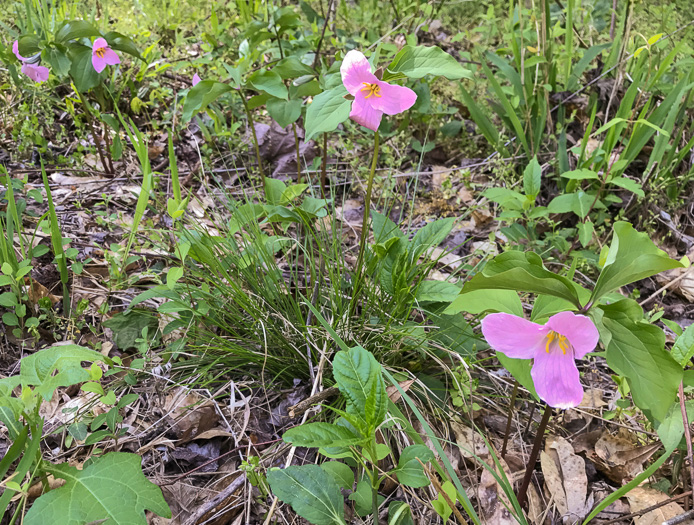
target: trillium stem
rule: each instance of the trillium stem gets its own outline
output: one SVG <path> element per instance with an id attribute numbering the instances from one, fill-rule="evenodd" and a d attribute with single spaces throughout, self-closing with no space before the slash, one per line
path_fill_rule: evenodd
<path id="1" fill-rule="evenodd" d="M 546 405 L 545 406 L 543 416 L 537 431 L 532 451 L 527 465 L 526 470 L 517 498 L 519 504 L 522 508 L 526 506 L 527 498 L 527 493 L 537 460 L 539 455 L 543 440 L 545 431 L 552 414 L 552 408 Z"/>
<path id="2" fill-rule="evenodd" d="M 356 300 L 359 293 L 362 279 L 366 245 L 366 241 L 368 237 L 369 225 L 370 207 L 373 185 L 379 150 L 379 134 L 376 130 L 374 140 L 374 150 L 364 203 L 364 209 L 361 234 L 359 248 L 358 258 L 355 270 L 355 278 L 354 289 L 350 311 L 352 312 L 356 304 Z"/>

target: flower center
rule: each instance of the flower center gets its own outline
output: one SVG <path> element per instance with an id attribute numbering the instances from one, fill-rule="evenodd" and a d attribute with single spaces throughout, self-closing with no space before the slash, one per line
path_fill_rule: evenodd
<path id="1" fill-rule="evenodd" d="M 105 54 L 105 48 L 102 47 L 95 50 L 95 53 L 98 58 L 103 58 Z"/>
<path id="2" fill-rule="evenodd" d="M 364 82 L 365 87 L 360 90 L 363 92 L 368 92 L 364 99 L 370 98 L 371 96 L 375 96 L 381 98 L 380 90 L 380 86 L 375 83 L 370 83 Z"/>
<path id="3" fill-rule="evenodd" d="M 570 344 L 565 336 L 557 333 L 551 330 L 547 335 L 546 348 L 546 353 L 550 353 L 550 346 L 552 342 L 556 340 L 559 347 L 565 356 L 570 347 Z"/>

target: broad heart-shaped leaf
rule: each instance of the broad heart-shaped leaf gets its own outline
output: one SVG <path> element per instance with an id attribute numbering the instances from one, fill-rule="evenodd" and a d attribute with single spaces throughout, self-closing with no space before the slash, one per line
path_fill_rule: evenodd
<path id="1" fill-rule="evenodd" d="M 20 383 L 24 386 L 34 386 L 36 393 L 42 395 L 46 401 L 51 398 L 55 389 L 62 386 L 68 386 L 89 380 L 90 376 L 89 372 L 80 366 L 82 362 L 103 362 L 107 360 L 102 354 L 77 345 L 66 345 L 62 346 L 56 346 L 41 350 L 22 359 L 20 366 Z"/>
<path id="2" fill-rule="evenodd" d="M 71 65 L 70 57 L 68 57 L 64 46 L 57 46 L 46 49 L 45 54 L 45 59 L 49 64 L 54 73 L 60 77 L 64 77 L 69 73 Z"/>
<path id="3" fill-rule="evenodd" d="M 316 96 L 307 108 L 305 124 L 306 134 L 305 141 L 309 140 L 318 133 L 334 131 L 337 127 L 349 117 L 351 102 L 343 97 L 348 93 L 342 84 Z"/>
<path id="4" fill-rule="evenodd" d="M 70 40 L 93 36 L 100 37 L 101 33 L 91 24 L 83 20 L 70 20 L 63 22 L 55 34 L 54 40 L 59 43 L 64 43 Z"/>
<path id="5" fill-rule="evenodd" d="M 464 312 L 476 315 L 485 312 L 503 312 L 523 317 L 523 307 L 518 294 L 514 290 L 492 289 L 486 289 L 467 292 L 456 297 L 444 311 L 443 315 L 453 315 L 462 312 Z"/>
<path id="6" fill-rule="evenodd" d="M 388 399 L 381 371 L 381 366 L 370 352 L 361 347 L 355 347 L 345 351 L 338 351 L 333 361 L 333 375 L 340 391 L 345 396 L 347 403 L 347 412 L 354 416 L 364 424 L 363 434 L 369 436 L 385 419 Z"/>
<path id="7" fill-rule="evenodd" d="M 35 35 L 29 34 L 20 37 L 18 41 L 18 49 L 21 56 L 26 57 L 30 57 L 35 54 L 42 50 L 41 45 L 39 38 Z"/>
<path id="8" fill-rule="evenodd" d="M 85 92 L 95 87 L 100 83 L 101 79 L 107 73 L 98 74 L 94 68 L 92 62 L 92 49 L 86 46 L 79 44 L 74 44 L 70 46 L 70 55 L 71 61 L 70 74 L 77 90 L 81 92 Z"/>
<path id="9" fill-rule="evenodd" d="M 286 87 L 283 82 L 282 77 L 278 74 L 272 71 L 257 71 L 248 78 L 248 83 L 255 89 L 267 93 L 272 96 L 286 100 L 288 99 L 288 92 Z"/>
<path id="10" fill-rule="evenodd" d="M 614 227 L 614 236 L 605 263 L 594 288 L 591 301 L 595 302 L 606 294 L 625 285 L 670 269 L 682 267 L 682 263 L 668 257 L 666 253 L 655 246 L 646 233 L 637 232 L 630 223 L 623 222 L 615 222 Z"/>
<path id="11" fill-rule="evenodd" d="M 463 294 L 474 290 L 487 289 L 502 289 L 549 295 L 562 298 L 569 302 L 576 308 L 580 308 L 583 302 L 587 301 L 589 292 L 567 278 L 553 273 L 545 269 L 539 256 L 532 252 L 509 251 L 499 255 L 487 264 L 480 273 L 476 275 L 464 285 Z"/>
<path id="12" fill-rule="evenodd" d="M 276 97 L 272 97 L 267 101 L 266 106 L 270 117 L 278 123 L 280 127 L 285 128 L 294 122 L 300 117 L 302 102 L 295 99 L 285 100 Z"/>
<path id="13" fill-rule="evenodd" d="M 171 512 L 162 495 L 161 489 L 149 481 L 142 472 L 140 456 L 136 454 L 113 452 L 95 459 L 81 470 L 66 464 L 51 465 L 46 468 L 56 477 L 67 481 L 64 485 L 45 494 L 36 500 L 22 522 L 28 525 L 78 525 L 103 520 L 103 525 L 146 525 L 145 510 L 149 510 L 165 518 L 171 518 Z"/>
<path id="14" fill-rule="evenodd" d="M 290 429 L 283 434 L 283 440 L 296 446 L 305 447 L 345 447 L 357 444 L 364 441 L 363 437 L 356 434 L 348 428 L 329 423 L 318 422 L 301 425 Z"/>
<path id="15" fill-rule="evenodd" d="M 204 110 L 208 105 L 216 100 L 219 96 L 232 90 L 233 88 L 227 84 L 210 80 L 205 80 L 200 82 L 189 90 L 184 103 L 182 111 L 182 121 L 187 122 L 191 119 L 194 113 Z"/>
<path id="16" fill-rule="evenodd" d="M 472 78 L 472 73 L 461 65 L 456 59 L 438 47 L 414 46 L 407 45 L 397 54 L 388 68 L 391 72 L 398 73 L 402 73 L 408 77 L 416 79 L 422 78 L 427 75 L 442 76 L 450 80 L 456 80 L 462 78 Z"/>
<path id="17" fill-rule="evenodd" d="M 349 496 L 349 500 L 354 502 L 355 512 L 361 517 L 368 516 L 372 511 L 372 489 L 368 479 L 361 479 L 357 484 L 355 489 Z M 380 493 L 377 497 L 379 507 L 385 499 Z"/>
<path id="18" fill-rule="evenodd" d="M 273 469 L 268 471 L 267 478 L 273 493 L 282 501 L 289 504 L 297 514 L 315 525 L 344 525 L 344 505 L 343 498 L 338 485 L 330 475 L 317 465 L 304 465 L 302 466 L 291 466 L 284 469 Z"/>
<path id="19" fill-rule="evenodd" d="M 402 484 L 410 487 L 417 488 L 426 486 L 431 482 L 424 472 L 422 465 L 418 460 L 425 464 L 434 459 L 434 455 L 432 451 L 424 445 L 416 444 L 406 447 L 402 452 L 399 459 L 397 469 L 393 472 L 397 473 L 398 481 Z"/>
<path id="20" fill-rule="evenodd" d="M 601 324 L 611 335 L 606 352 L 607 364 L 617 373 L 627 378 L 635 404 L 645 412 L 652 420 L 663 421 L 667 414 L 669 408 L 675 399 L 676 393 L 683 376 L 681 367 L 665 349 L 665 335 L 659 327 L 635 319 L 641 309 L 633 300 L 625 299 L 614 304 L 598 306 L 603 312 Z"/>
<path id="21" fill-rule="evenodd" d="M 672 348 L 671 353 L 672 357 L 684 368 L 694 355 L 694 325 L 690 325 L 676 340 Z"/>

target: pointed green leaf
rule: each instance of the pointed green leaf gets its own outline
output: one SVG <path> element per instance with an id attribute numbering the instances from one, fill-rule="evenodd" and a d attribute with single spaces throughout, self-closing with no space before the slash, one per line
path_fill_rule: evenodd
<path id="1" fill-rule="evenodd" d="M 674 402 L 679 385 L 682 379 L 682 368 L 665 349 L 665 336 L 662 330 L 655 326 L 636 319 L 641 309 L 634 301 L 626 299 L 610 305 L 603 305 L 599 307 L 603 312 L 602 325 L 611 335 L 606 352 L 607 364 L 617 373 L 627 378 L 634 402 L 638 407 L 647 412 L 657 421 L 663 421 L 667 414 L 670 405 Z"/>
<path id="2" fill-rule="evenodd" d="M 427 75 L 438 76 L 442 76 L 450 80 L 455 80 L 463 78 L 472 78 L 472 73 L 461 65 L 456 59 L 438 47 L 416 46 L 407 45 L 396 55 L 392 62 L 388 67 L 389 71 L 395 73 L 402 73 L 408 77 L 416 79 L 422 78 Z"/>
<path id="3" fill-rule="evenodd" d="M 328 461 L 321 464 L 320 467 L 328 473 L 341 488 L 352 490 L 355 476 L 352 468 L 344 463 L 336 461 Z"/>
<path id="4" fill-rule="evenodd" d="M 270 117 L 278 123 L 280 127 L 284 128 L 297 121 L 301 114 L 302 101 L 293 99 L 289 100 L 285 100 L 276 97 L 272 97 L 267 101 L 266 106 Z"/>
<path id="5" fill-rule="evenodd" d="M 288 99 L 288 92 L 286 87 L 283 82 L 282 77 L 278 74 L 272 71 L 257 71 L 248 78 L 248 83 L 256 90 L 261 91 L 278 98 L 286 100 Z"/>
<path id="6" fill-rule="evenodd" d="M 316 96 L 307 108 L 305 124 L 306 134 L 305 140 L 308 141 L 318 133 L 334 131 L 337 127 L 349 117 L 351 106 L 351 102 L 343 97 L 348 93 L 341 83 L 339 86 L 324 92 Z"/>
<path id="7" fill-rule="evenodd" d="M 344 427 L 329 423 L 321 422 L 314 422 L 301 425 L 288 430 L 283 435 L 283 440 L 296 446 L 305 447 L 342 447 L 354 445 L 362 442 L 364 438 L 356 434 L 349 429 Z"/>
<path id="8" fill-rule="evenodd" d="M 539 194 L 541 187 L 541 181 L 542 169 L 536 157 L 532 159 L 524 171 L 523 182 L 525 194 L 534 198 Z"/>
<path id="9" fill-rule="evenodd" d="M 336 355 L 333 362 L 333 374 L 338 387 L 347 400 L 347 412 L 363 421 L 365 429 L 373 430 L 382 423 L 385 418 L 387 407 L 387 396 L 383 379 L 381 373 L 381 366 L 376 360 L 371 353 L 360 347 L 355 347 L 345 351 L 339 351 Z"/>
<path id="10" fill-rule="evenodd" d="M 630 223 L 618 222 L 614 226 L 614 236 L 603 268 L 596 283 L 591 299 L 594 302 L 604 295 L 625 285 L 667 270 L 684 266 L 679 262 L 672 259 L 663 251 L 656 247 L 646 233 L 637 232 Z"/>
<path id="11" fill-rule="evenodd" d="M 209 104 L 213 102 L 222 95 L 232 90 L 231 86 L 227 84 L 210 80 L 203 80 L 189 90 L 184 103 L 182 111 L 182 121 L 187 122 L 191 119 L 194 113 L 205 110 Z"/>

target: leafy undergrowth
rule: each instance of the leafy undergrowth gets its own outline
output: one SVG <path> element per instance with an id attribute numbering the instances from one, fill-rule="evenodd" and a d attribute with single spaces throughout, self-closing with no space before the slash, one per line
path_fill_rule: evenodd
<path id="1" fill-rule="evenodd" d="M 660 523 L 681 516 L 692 503 L 684 419 L 694 416 L 690 364 L 694 354 L 692 252 L 691 32 L 678 17 L 655 16 L 665 7 L 623 5 L 614 14 L 602 4 L 476 5 L 464 12 L 457 4 L 304 2 L 283 7 L 261 2 L 144 2 L 88 6 L 73 1 L 1 5 L 4 118 L 1 145 L 0 276 L 3 350 L 0 354 L 0 511 L 3 523 L 392 523 Z"/>

